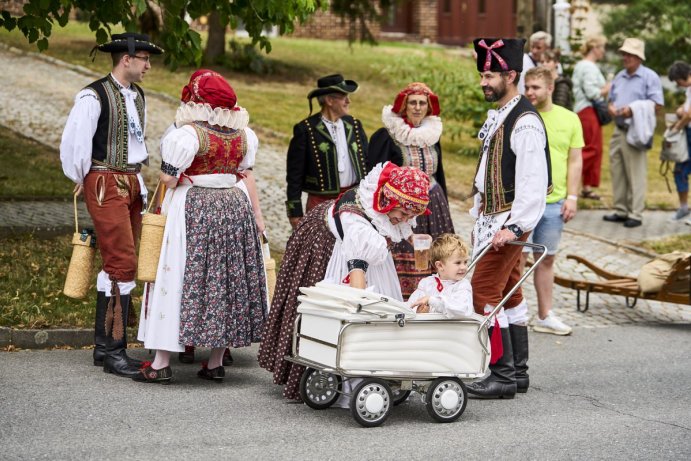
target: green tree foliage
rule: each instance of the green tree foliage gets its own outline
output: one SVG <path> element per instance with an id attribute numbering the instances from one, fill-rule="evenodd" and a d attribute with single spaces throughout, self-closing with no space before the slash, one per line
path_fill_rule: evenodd
<path id="1" fill-rule="evenodd" d="M 77 9 L 88 17 L 89 26 L 94 33 L 98 44 L 108 41 L 111 26 L 120 24 L 128 31 L 139 31 L 139 18 L 155 5 L 160 11 L 162 26 L 157 41 L 166 51 L 166 63 L 174 68 L 180 65 L 200 65 L 202 59 L 201 36 L 188 26 L 187 18 L 196 19 L 216 11 L 221 17 L 222 22 L 236 28 L 241 22 L 254 44 L 269 52 L 271 48 L 270 40 L 262 33 L 268 27 L 277 26 L 280 34 L 291 33 L 296 22 L 303 22 L 323 4 L 322 0 L 229 0 L 223 1 L 211 0 L 28 0 L 24 7 L 24 15 L 13 18 L 8 11 L 3 10 L 0 19 L 0 26 L 10 31 L 17 27 L 24 34 L 30 43 L 36 43 L 37 48 L 42 51 L 48 48 L 50 35 L 55 24 L 63 27 L 67 24 L 71 10 Z"/>
<path id="2" fill-rule="evenodd" d="M 646 65 L 660 73 L 664 74 L 671 63 L 676 60 L 691 61 L 691 2 L 675 0 L 631 0 L 615 7 L 603 23 L 604 31 L 610 44 L 618 48 L 626 37 L 635 37 L 643 39 L 646 44 Z"/>
<path id="3" fill-rule="evenodd" d="M 376 43 L 375 39 L 369 28 L 368 22 L 379 22 L 383 20 L 386 14 L 392 6 L 400 0 L 380 0 L 376 1 L 366 0 L 331 0 L 330 3 L 331 12 L 343 19 L 348 21 L 349 25 L 349 42 L 353 42 L 358 38 L 361 42 Z"/>

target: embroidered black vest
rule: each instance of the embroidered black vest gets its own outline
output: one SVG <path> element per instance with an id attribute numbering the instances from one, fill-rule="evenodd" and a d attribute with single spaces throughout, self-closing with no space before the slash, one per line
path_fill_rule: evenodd
<path id="1" fill-rule="evenodd" d="M 88 85 L 86 88 L 92 89 L 98 97 L 101 107 L 97 128 L 92 141 L 92 161 L 97 164 L 107 166 L 112 169 L 124 171 L 127 166 L 128 158 L 128 121 L 125 98 L 121 93 L 118 85 L 109 73 L 109 75 Z M 143 131 L 145 102 L 143 90 L 138 86 L 132 83 L 133 88 L 137 91 L 138 96 L 135 100 L 135 104 L 139 118 L 140 124 Z"/>
<path id="2" fill-rule="evenodd" d="M 343 240 L 344 234 L 340 218 L 340 214 L 344 212 L 354 213 L 364 218 L 371 223 L 371 219 L 367 215 L 359 202 L 357 195 L 358 188 L 357 187 L 348 190 L 340 195 L 336 201 L 333 210 L 333 215 L 336 227 L 341 240 Z"/>
<path id="3" fill-rule="evenodd" d="M 545 196 L 549 194 L 552 190 L 550 153 L 546 129 L 538 112 L 525 97 L 521 96 L 518 102 L 507 116 L 502 124 L 492 136 L 487 154 L 485 179 L 485 192 L 483 214 L 488 215 L 495 214 L 510 210 L 515 197 L 515 177 L 516 155 L 510 144 L 510 137 L 516 122 L 523 116 L 529 113 L 535 114 L 541 125 L 546 138 L 545 151 L 547 168 L 548 186 Z M 483 157 L 480 155 L 476 169 L 476 175 Z M 472 195 L 478 192 L 474 183 L 473 185 Z"/>

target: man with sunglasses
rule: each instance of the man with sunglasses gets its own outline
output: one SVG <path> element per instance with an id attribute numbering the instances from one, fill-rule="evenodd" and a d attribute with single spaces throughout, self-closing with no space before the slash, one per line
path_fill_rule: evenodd
<path id="1" fill-rule="evenodd" d="M 350 95 L 358 89 L 358 84 L 354 81 L 345 79 L 339 73 L 318 79 L 316 88 L 308 94 L 310 116 L 294 126 L 294 133 L 290 143 L 287 155 L 287 215 L 294 230 L 303 216 L 302 195 L 303 191 L 308 193 L 306 212 L 325 201 L 337 198 L 344 191 L 356 185 L 367 174 L 366 163 L 368 140 L 360 121 L 349 115 Z M 316 97 L 321 109 L 319 114 L 312 115 L 312 100 Z"/>
<path id="2" fill-rule="evenodd" d="M 86 205 L 93 221 L 104 266 L 97 277 L 94 365 L 103 367 L 104 371 L 125 377 L 135 376 L 141 363 L 127 356 L 126 328 L 130 306 L 130 293 L 134 287 L 137 261 L 135 247 L 141 229 L 141 215 L 147 192 L 140 171 L 141 165 L 148 163 L 148 154 L 144 140 L 146 113 L 144 93 L 135 83 L 142 81 L 150 66 L 150 55 L 163 53 L 163 49 L 152 43 L 147 35 L 133 33 L 113 34 L 110 42 L 94 47 L 92 54 L 97 50 L 111 54 L 113 66 L 110 74 L 86 86 L 78 93 L 64 129 L 60 150 L 63 171 L 75 184 L 74 193 L 78 195 L 83 192 Z"/>

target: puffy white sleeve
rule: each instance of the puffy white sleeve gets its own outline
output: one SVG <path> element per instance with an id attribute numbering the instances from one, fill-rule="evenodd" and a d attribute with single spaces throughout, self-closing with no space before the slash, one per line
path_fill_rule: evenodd
<path id="1" fill-rule="evenodd" d="M 472 290 L 470 283 L 466 278 L 456 283 L 449 287 L 445 288 L 443 292 L 430 298 L 430 310 L 433 312 L 442 313 L 448 318 L 452 318 L 465 317 L 470 315 L 474 312 Z"/>
<path id="2" fill-rule="evenodd" d="M 546 136 L 543 125 L 538 115 L 530 113 L 520 117 L 516 122 L 510 138 L 511 146 L 516 155 L 515 188 L 515 196 L 512 206 L 510 216 L 505 225 L 518 225 L 524 232 L 534 229 L 543 214 L 546 202 L 548 178 L 547 173 L 547 161 L 545 153 L 546 143 Z"/>
<path id="3" fill-rule="evenodd" d="M 185 125 L 180 128 L 169 129 L 161 140 L 161 151 L 162 161 L 161 170 L 167 174 L 178 177 L 191 165 L 193 160 L 199 149 L 199 140 L 196 131 L 190 125 Z"/>
<path id="4" fill-rule="evenodd" d="M 420 280 L 416 289 L 410 296 L 408 299 L 408 304 L 411 305 L 416 301 L 430 294 L 430 288 L 432 284 L 437 284 L 434 280 L 434 276 L 429 276 Z"/>
<path id="5" fill-rule="evenodd" d="M 93 137 L 96 131 L 101 109 L 100 102 L 95 92 L 90 89 L 84 89 L 76 95 L 74 105 L 68 117 L 63 133 L 60 146 L 60 156 L 64 174 L 75 183 L 81 184 L 91 168 L 92 158 L 92 149 Z"/>
<path id="6" fill-rule="evenodd" d="M 377 265 L 383 263 L 386 259 L 389 253 L 386 239 L 378 233 L 372 225 L 364 218 L 354 213 L 345 212 L 340 214 L 344 236 L 341 248 L 346 261 L 353 260 L 362 260 L 366 262 L 370 265 Z"/>
<path id="7" fill-rule="evenodd" d="M 238 169 L 242 171 L 250 169 L 254 166 L 256 159 L 256 155 L 258 148 L 259 143 L 258 138 L 253 130 L 248 127 L 244 128 L 246 136 L 247 147 L 247 151 L 245 156 L 241 162 Z"/>

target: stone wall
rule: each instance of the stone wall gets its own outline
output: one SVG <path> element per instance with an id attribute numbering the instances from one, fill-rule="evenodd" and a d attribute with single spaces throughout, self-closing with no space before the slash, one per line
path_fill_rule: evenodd
<path id="1" fill-rule="evenodd" d="M 349 21 L 342 19 L 329 11 L 319 11 L 303 24 L 296 24 L 295 30 L 292 34 L 293 37 L 326 39 L 330 40 L 345 39 L 349 38 L 349 31 L 351 26 Z M 376 40 L 380 39 L 381 28 L 378 23 L 368 22 L 368 28 Z M 354 37 L 359 40 L 360 32 L 360 24 L 354 25 Z"/>

